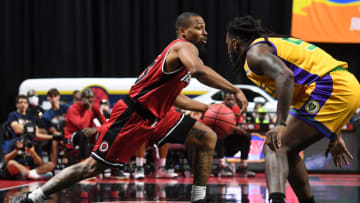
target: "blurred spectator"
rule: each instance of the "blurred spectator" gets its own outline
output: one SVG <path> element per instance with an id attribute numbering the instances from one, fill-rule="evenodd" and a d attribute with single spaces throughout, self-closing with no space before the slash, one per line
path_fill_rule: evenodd
<path id="1" fill-rule="evenodd" d="M 7 151 L 5 151 L 5 161 L 6 165 L 3 176 L 7 179 L 23 179 L 24 177 L 29 179 L 40 180 L 48 179 L 52 177 L 52 173 L 50 172 L 52 167 L 47 163 L 44 164 L 43 161 L 39 155 L 39 151 L 35 150 L 35 145 L 26 140 L 24 136 L 18 139 L 14 144 L 9 146 Z"/>
<path id="2" fill-rule="evenodd" d="M 58 139 L 59 137 L 55 135 L 50 135 L 42 133 L 39 130 L 36 121 L 32 115 L 27 111 L 29 105 L 28 98 L 24 95 L 18 95 L 16 98 L 16 106 L 17 110 L 9 113 L 8 121 L 10 124 L 10 131 L 12 135 L 12 139 L 10 140 L 5 148 L 5 152 L 7 157 L 6 162 L 15 158 L 19 152 L 17 149 L 16 154 L 14 150 L 19 147 L 18 141 L 22 139 L 22 144 L 25 145 L 25 155 L 23 156 L 25 160 L 26 153 L 30 155 L 31 157 L 35 156 L 37 162 L 34 164 L 39 164 L 37 157 L 35 155 L 39 156 L 41 158 L 42 154 L 41 149 L 39 146 L 40 143 L 37 141 L 44 140 L 49 140 Z M 51 171 L 55 168 L 54 163 L 48 162 L 43 165 L 41 160 L 41 168 L 37 171 L 39 174 Z M 34 150 L 31 148 L 35 148 L 38 152 L 34 155 Z M 17 164 L 11 161 L 10 166 L 12 166 L 11 164 Z M 32 171 L 31 174 L 35 174 Z M 24 172 L 23 170 L 20 172 Z"/>
<path id="3" fill-rule="evenodd" d="M 73 93 L 73 98 L 72 103 L 69 104 L 73 104 L 79 101 L 81 101 L 81 92 L 78 90 L 74 90 Z"/>
<path id="4" fill-rule="evenodd" d="M 153 153 L 153 157 L 155 155 L 154 159 L 155 161 L 155 178 L 175 178 L 179 175 L 171 170 L 167 170 L 165 167 L 166 165 L 167 153 L 168 155 L 169 144 L 167 143 L 163 145 L 158 149 L 154 149 L 160 151 Z M 136 168 L 134 176 L 135 179 L 141 179 L 145 177 L 144 168 L 144 159 L 146 148 L 147 143 L 145 141 L 137 151 L 136 154 Z"/>
<path id="5" fill-rule="evenodd" d="M 257 114 L 257 118 L 255 119 L 255 123 L 260 125 L 260 129 L 261 131 L 266 132 L 268 129 L 269 131 L 269 126 L 270 122 L 267 118 L 267 111 L 264 107 L 260 107 L 259 109 L 258 107 Z"/>
<path id="6" fill-rule="evenodd" d="M 40 100 L 38 95 L 37 95 L 35 90 L 32 89 L 27 92 L 27 96 L 29 104 L 27 111 L 33 116 L 39 128 L 44 128 L 43 124 L 41 120 L 44 113 L 44 109 L 40 106 Z"/>
<path id="7" fill-rule="evenodd" d="M 44 113 L 43 118 L 46 129 L 52 134 L 62 134 L 62 133 L 64 129 L 66 120 L 65 118 L 69 106 L 65 104 L 61 104 L 60 101 L 60 92 L 55 88 L 51 88 L 47 93 L 47 99 L 51 104 L 51 109 L 50 109 Z"/>
<path id="8" fill-rule="evenodd" d="M 215 151 L 215 156 L 218 160 L 218 166 L 216 171 L 216 175 L 221 176 L 233 176 L 234 171 L 231 170 L 225 161 L 225 156 L 230 157 L 234 156 L 239 150 L 241 153 L 241 158 L 239 166 L 237 170 L 239 176 L 244 177 L 254 177 L 255 173 L 248 170 L 248 166 L 247 161 L 251 143 L 251 134 L 246 131 L 242 126 L 245 121 L 244 116 L 240 114 L 240 108 L 236 105 L 235 98 L 235 94 L 226 92 L 224 96 L 224 104 L 233 111 L 236 117 L 237 126 L 236 127 L 233 134 L 229 135 L 224 138 L 218 138 Z"/>
<path id="9" fill-rule="evenodd" d="M 110 104 L 108 100 L 104 99 L 103 98 L 100 102 L 100 112 L 104 115 L 106 119 L 109 119 L 110 117 L 111 112 L 110 108 Z"/>
<path id="10" fill-rule="evenodd" d="M 16 106 L 17 110 L 9 113 L 8 120 L 10 124 L 10 130 L 12 135 L 12 139 L 13 138 L 19 137 L 16 135 L 22 135 L 24 132 L 24 125 L 28 123 L 33 123 L 36 127 L 34 140 L 37 141 L 59 139 L 61 139 L 61 137 L 57 135 L 50 135 L 39 131 L 36 120 L 27 110 L 29 106 L 28 98 L 24 95 L 18 95 L 16 98 Z"/>
<path id="11" fill-rule="evenodd" d="M 51 88 L 47 93 L 47 99 L 50 103 L 51 104 L 51 108 L 44 113 L 43 117 L 43 121 L 45 129 L 51 134 L 62 136 L 63 136 L 63 129 L 65 126 L 65 117 L 68 109 L 68 105 L 64 104 L 60 104 L 60 92 L 55 88 Z M 53 140 L 50 144 L 49 142 L 50 148 L 50 158 L 51 162 L 55 164 L 55 166 L 57 165 L 58 157 L 58 148 L 59 144 L 58 141 Z"/>
<path id="12" fill-rule="evenodd" d="M 254 111 L 252 112 L 253 122 L 251 123 L 254 123 L 256 118 L 258 117 L 258 109 L 261 107 L 263 107 L 266 101 L 265 100 L 263 97 L 255 97 L 254 100 L 255 105 L 254 107 Z"/>
<path id="13" fill-rule="evenodd" d="M 91 149 L 91 142 L 94 143 L 96 138 L 95 135 L 98 129 L 96 127 L 93 121 L 96 117 L 100 121 L 101 125 L 107 121 L 100 111 L 99 106 L 93 104 L 94 94 L 90 87 L 81 92 L 81 100 L 71 105 L 68 110 L 66 116 L 66 123 L 64 131 L 64 135 L 66 140 L 66 144 L 67 148 L 71 150 L 75 149 L 79 149 L 80 153 L 80 159 L 84 159 L 88 157 Z M 80 160 L 72 160 L 73 163 Z"/>

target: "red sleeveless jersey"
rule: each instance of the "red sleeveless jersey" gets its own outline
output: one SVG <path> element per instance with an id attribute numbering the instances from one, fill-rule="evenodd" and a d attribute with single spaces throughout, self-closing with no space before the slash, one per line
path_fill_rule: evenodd
<path id="1" fill-rule="evenodd" d="M 176 98 L 181 92 L 183 88 L 187 86 L 190 81 L 191 76 L 187 68 L 183 67 L 173 72 L 164 72 L 164 66 L 166 58 L 170 50 L 174 44 L 181 41 L 186 41 L 183 39 L 178 39 L 171 42 L 155 60 L 152 64 L 147 67 L 140 75 L 134 85 L 130 88 L 129 96 L 136 102 L 140 104 L 147 109 L 153 113 L 153 115 L 160 119 L 164 117 L 169 110 L 173 104 Z"/>

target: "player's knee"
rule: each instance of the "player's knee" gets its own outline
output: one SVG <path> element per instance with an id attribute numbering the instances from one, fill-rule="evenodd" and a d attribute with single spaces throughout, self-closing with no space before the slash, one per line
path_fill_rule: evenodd
<path id="1" fill-rule="evenodd" d="M 214 150 L 216 145 L 217 140 L 217 136 L 215 132 L 211 130 L 208 130 L 206 133 L 206 142 L 204 142 L 204 144 L 206 148 Z"/>
<path id="2" fill-rule="evenodd" d="M 57 165 L 52 162 L 48 162 L 47 165 L 47 167 L 49 171 L 53 171 L 56 167 L 56 166 Z"/>

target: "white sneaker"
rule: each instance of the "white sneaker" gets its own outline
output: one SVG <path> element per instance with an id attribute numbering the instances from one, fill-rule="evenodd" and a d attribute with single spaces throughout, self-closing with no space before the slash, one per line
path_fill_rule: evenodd
<path id="1" fill-rule="evenodd" d="M 234 174 L 232 170 L 227 166 L 223 167 L 220 167 L 218 166 L 214 175 L 217 177 L 230 177 L 234 176 Z"/>
<path id="2" fill-rule="evenodd" d="M 171 171 L 166 170 L 164 167 L 161 167 L 157 169 L 155 173 L 155 178 L 175 178 L 179 175 L 173 171 L 169 170 Z"/>
<path id="3" fill-rule="evenodd" d="M 134 178 L 137 179 L 144 179 L 145 176 L 144 171 L 144 167 L 138 166 L 137 166 L 135 170 L 135 173 Z"/>

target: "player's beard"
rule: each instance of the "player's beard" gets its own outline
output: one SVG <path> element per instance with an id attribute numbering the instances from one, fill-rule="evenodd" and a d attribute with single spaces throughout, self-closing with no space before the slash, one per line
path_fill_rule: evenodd
<path id="1" fill-rule="evenodd" d="M 206 47 L 206 44 L 201 43 L 198 43 L 194 45 L 198 48 L 199 53 L 199 57 L 202 59 L 204 59 L 204 57 L 206 57 L 208 53 L 208 51 Z"/>
<path id="2" fill-rule="evenodd" d="M 242 62 L 241 62 L 242 60 L 241 53 L 239 53 L 235 52 L 234 48 L 232 47 L 230 47 L 229 57 L 230 61 L 234 68 L 236 68 L 236 69 L 242 66 Z"/>

